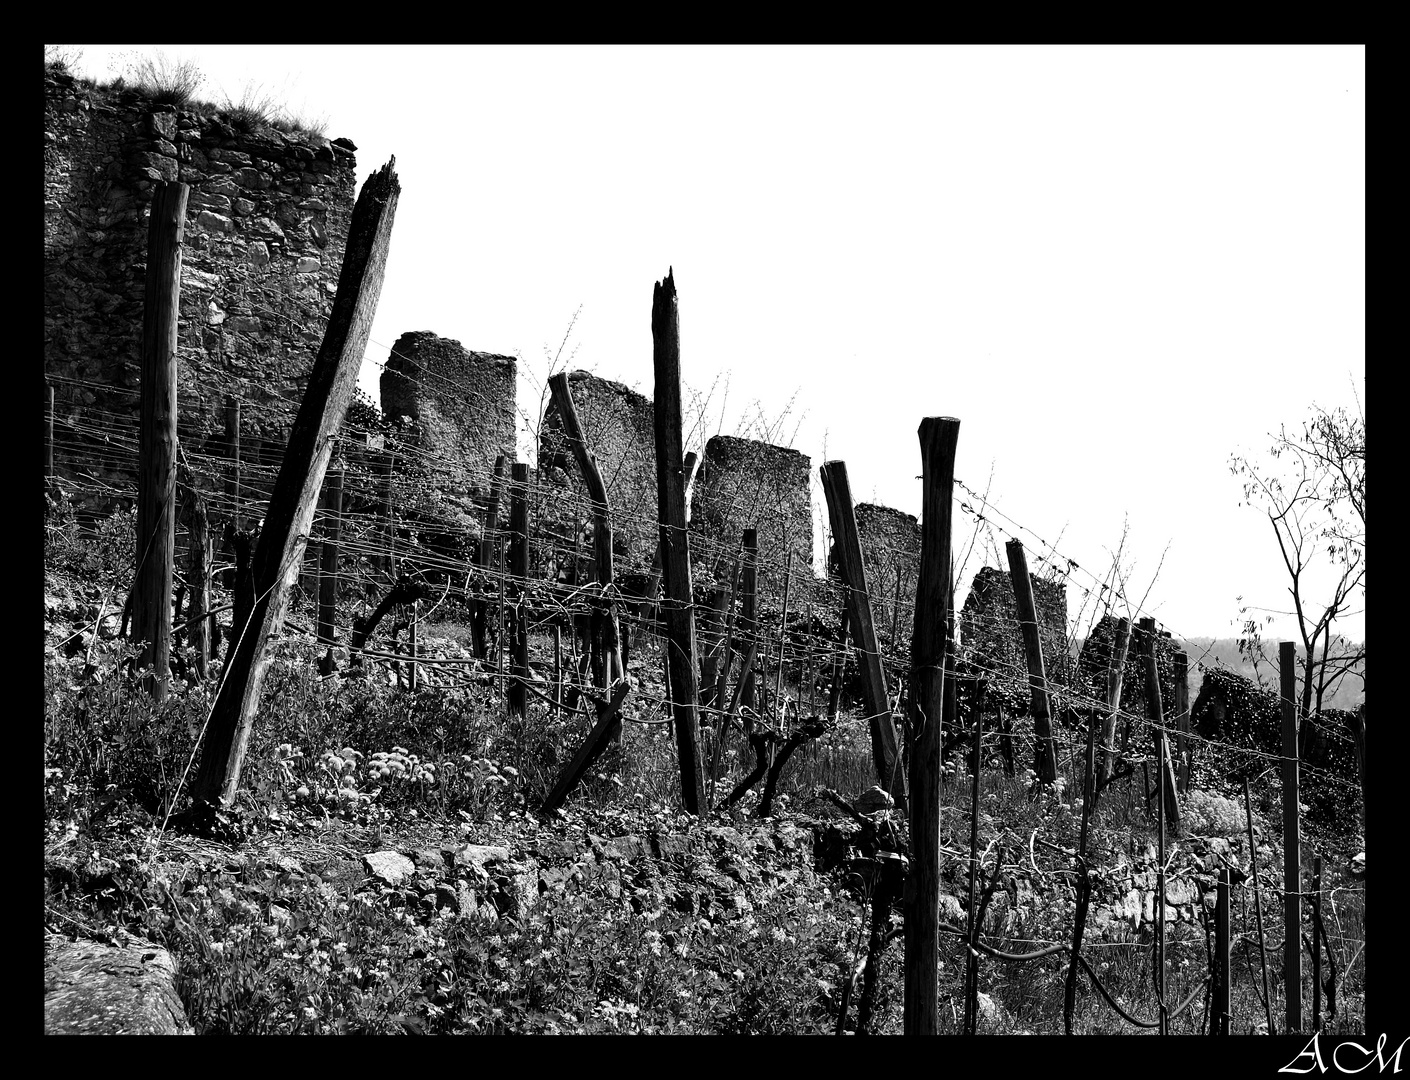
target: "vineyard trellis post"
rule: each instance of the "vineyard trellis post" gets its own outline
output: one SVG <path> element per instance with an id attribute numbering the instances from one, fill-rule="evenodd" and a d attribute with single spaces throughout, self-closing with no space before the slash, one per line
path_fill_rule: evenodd
<path id="1" fill-rule="evenodd" d="M 1322 882 L 1322 856 L 1316 855 L 1313 860 L 1311 905 L 1312 903 L 1312 1003 L 1311 1024 L 1314 1033 L 1322 1028 L 1322 992 L 1321 975 L 1322 925 L 1320 913 Z"/>
<path id="2" fill-rule="evenodd" d="M 526 596 L 529 562 L 527 485 L 529 478 L 529 465 L 516 462 L 511 467 L 509 538 L 509 571 L 514 581 L 513 610 L 510 633 L 512 666 L 508 694 L 509 712 L 521 718 L 527 715 L 528 646 Z"/>
<path id="3" fill-rule="evenodd" d="M 192 795 L 198 804 L 231 803 L 235 797 L 264 679 L 270 663 L 269 641 L 283 620 L 292 576 L 299 570 L 318 495 L 337 433 L 352 397 L 381 290 L 391 231 L 400 189 L 392 159 L 365 182 L 354 207 L 333 310 L 290 435 L 283 464 L 270 499 L 253 566 L 256 595 L 249 625 L 229 649 L 223 681 L 212 710 Z"/>
<path id="4" fill-rule="evenodd" d="M 909 705 L 909 799 L 910 865 L 905 887 L 904 920 L 904 1034 L 938 1034 L 939 903 L 941 874 L 940 834 L 942 713 L 950 624 L 953 471 L 960 421 L 950 417 L 925 417 L 919 427 L 923 474 L 921 553 L 912 642 Z M 854 586 L 854 622 L 872 652 L 875 634 L 869 634 L 870 620 L 857 617 L 859 608 L 869 608 L 844 466 L 824 482 L 834 519 L 834 534 L 846 542 L 849 586 Z M 879 656 L 867 657 L 873 679 L 879 674 Z M 891 745 L 884 749 L 895 755 L 894 730 Z M 876 706 L 869 702 L 868 711 L 876 713 Z"/>
<path id="5" fill-rule="evenodd" d="M 1230 910 L 1231 877 L 1229 867 L 1220 867 L 1217 885 L 1215 917 L 1215 966 L 1213 1004 L 1210 1035 L 1228 1035 L 1230 1030 L 1231 995 L 1230 974 L 1231 939 Z"/>
<path id="6" fill-rule="evenodd" d="M 886 685 L 885 674 L 876 634 L 853 502 L 845 462 L 829 461 L 821 466 L 820 473 L 841 570 L 854 643 L 863 677 L 863 699 L 869 722 L 874 764 L 881 786 L 888 788 L 898 808 L 904 811 L 907 805 L 907 776 L 897 765 L 899 746 Z M 936 685 L 935 711 L 926 714 L 938 728 L 943 705 Z M 934 661 L 937 665 L 943 662 L 938 653 Z"/>
<path id="7" fill-rule="evenodd" d="M 55 405 L 55 392 L 53 384 L 46 379 L 46 396 L 47 402 L 45 428 L 45 449 L 44 456 L 46 481 L 52 479 L 54 475 L 54 427 Z"/>
<path id="8" fill-rule="evenodd" d="M 210 596 L 212 549 L 207 502 L 203 494 L 193 484 L 188 488 L 186 516 L 188 536 L 187 577 L 189 588 L 187 618 L 196 671 L 201 680 L 206 677 L 212 652 L 214 616 L 210 615 Z"/>
<path id="9" fill-rule="evenodd" d="M 1072 1035 L 1075 1010 L 1077 975 L 1091 894 L 1091 874 L 1087 862 L 1087 841 L 1096 788 L 1096 765 L 1095 752 L 1097 716 L 1094 712 L 1089 718 L 1082 786 L 1082 813 L 1080 835 L 1076 861 L 1077 881 L 1073 938 L 1065 987 L 1064 1010 L 1065 1034 Z"/>
<path id="10" fill-rule="evenodd" d="M 1190 722 L 1188 682 L 1188 655 L 1183 651 L 1177 651 L 1174 656 L 1174 693 L 1173 709 L 1175 713 L 1177 777 L 1178 791 L 1183 793 L 1188 791 L 1191 767 L 1191 745 L 1188 737 Z"/>
<path id="11" fill-rule="evenodd" d="M 472 649 L 476 658 L 483 660 L 488 657 L 487 628 L 489 601 L 486 597 L 487 585 L 486 580 L 494 570 L 494 556 L 506 461 L 505 454 L 498 454 L 494 466 L 492 482 L 479 542 L 476 547 L 474 562 L 480 581 L 477 597 L 471 603 Z"/>
<path id="12" fill-rule="evenodd" d="M 169 677 L 175 518 L 177 431 L 177 349 L 182 251 L 189 184 L 160 182 L 154 188 L 150 211 L 145 288 L 141 377 L 137 533 L 137 566 L 133 586 L 133 634 L 144 645 L 138 666 L 152 669 L 143 686 L 158 702 L 165 701 Z"/>
<path id="13" fill-rule="evenodd" d="M 1057 777 L 1057 754 L 1052 728 L 1052 713 L 1031 578 L 1027 566 L 1023 543 L 1014 539 L 1007 542 L 1006 549 L 1018 617 L 1022 633 L 1028 670 L 1035 741 L 1035 773 L 1040 784 L 1055 784 Z"/>
<path id="14" fill-rule="evenodd" d="M 1284 886 L 1284 972 L 1287 1034 L 1302 1031 L 1302 1001 L 1300 909 L 1301 905 L 1298 747 L 1297 742 L 1296 662 L 1294 642 L 1286 641 L 1279 644 L 1282 752 L 1281 769 L 1282 791 Z"/>
<path id="15" fill-rule="evenodd" d="M 688 813 L 704 816 L 708 808 L 704 795 L 698 721 L 698 673 L 686 500 L 681 401 L 679 307 L 672 269 L 653 289 L 652 318 L 654 390 L 654 426 L 658 488 L 659 541 L 665 586 L 663 603 L 670 659 L 671 706 L 678 752 L 683 806 Z"/>
<path id="16" fill-rule="evenodd" d="M 741 583 L 741 608 L 739 622 L 740 633 L 747 647 L 757 646 L 758 638 L 757 607 L 758 556 L 757 529 L 751 527 L 743 530 L 741 543 L 743 563 Z M 753 710 L 756 704 L 755 694 L 754 664 L 752 660 L 741 668 L 740 683 L 740 707 Z M 750 655 L 758 655 L 757 650 Z"/>

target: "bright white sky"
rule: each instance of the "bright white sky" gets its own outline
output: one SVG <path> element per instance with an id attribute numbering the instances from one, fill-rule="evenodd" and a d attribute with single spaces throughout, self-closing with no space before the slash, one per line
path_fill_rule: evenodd
<path id="1" fill-rule="evenodd" d="M 845 459 L 855 496 L 920 514 L 918 423 L 927 414 L 961 418 L 956 477 L 982 492 L 992 469 L 992 506 L 1102 578 L 1127 520 L 1137 601 L 1169 548 L 1145 608 L 1177 635 L 1233 635 L 1239 596 L 1263 609 L 1288 610 L 1287 580 L 1269 523 L 1240 502 L 1229 453 L 1263 451 L 1280 423 L 1296 427 L 1314 402 L 1330 408 L 1365 398 L 1365 57 L 1364 48 L 163 46 L 166 55 L 198 61 L 214 102 L 256 83 L 357 146 L 359 183 L 394 154 L 402 191 L 364 385 L 376 397 L 377 367 L 401 332 L 428 329 L 473 349 L 518 355 L 540 377 L 580 307 L 568 348 L 578 366 L 652 394 L 652 285 L 673 266 L 680 300 L 684 381 L 700 390 L 729 378 L 725 433 L 747 412 L 774 418 L 795 402 L 782 436 L 814 461 Z M 151 46 L 85 46 L 80 69 L 103 80 L 121 72 L 121 53 Z M 998 516 L 993 520 L 1025 541 L 1035 566 L 1039 541 Z M 1073 613 L 1090 578 L 1077 573 L 1068 592 Z M 966 543 L 972 518 L 956 514 L 956 543 Z M 1365 636 L 1360 615 L 1342 625 L 1351 638 Z"/>

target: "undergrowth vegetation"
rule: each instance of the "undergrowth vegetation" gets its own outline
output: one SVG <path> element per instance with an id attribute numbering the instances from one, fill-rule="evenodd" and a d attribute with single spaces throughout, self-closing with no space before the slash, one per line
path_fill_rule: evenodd
<path id="1" fill-rule="evenodd" d="M 171 950 L 188 1018 L 200 1033 L 828 1033 L 856 1028 L 875 874 L 853 823 L 817 794 L 827 787 L 851 800 L 873 784 L 866 722 L 849 713 L 790 763 L 772 819 L 759 820 L 753 795 L 702 822 L 680 811 L 674 741 L 664 724 L 628 724 L 561 812 L 542 816 L 537 809 L 588 728 L 535 699 L 524 719 L 510 719 L 492 675 L 406 689 L 371 662 L 363 673 L 319 677 L 314 647 L 293 634 L 276 648 L 235 805 L 242 835 L 222 844 L 176 831 L 220 674 L 172 680 L 168 701 L 157 706 L 141 689 L 137 647 L 117 634 L 133 558 L 130 515 L 119 513 L 84 531 L 56 506 L 47 520 L 44 686 L 46 931 L 109 941 L 148 940 Z M 987 766 L 980 773 L 979 896 L 967 895 L 970 777 L 960 760 L 947 766 L 942 828 L 947 922 L 962 927 L 971 902 L 982 904 L 984 943 L 1014 953 L 1070 939 L 1075 902 L 1070 855 L 1081 836 L 1081 801 Z M 1132 1015 L 1153 1016 L 1150 922 L 1118 911 L 1123 882 L 1147 872 L 1154 833 L 1140 798 L 1128 789 L 1107 794 L 1088 841 L 1109 918 L 1089 924 L 1085 954 L 1111 996 Z M 1067 958 L 1061 953 L 1021 964 L 985 958 L 980 967 L 980 1032 L 1060 1032 Z M 1335 1029 L 1356 1031 L 1364 1013 L 1364 926 L 1356 883 L 1335 878 L 1324 918 L 1338 963 Z M 1173 1032 L 1206 1031 L 1210 918 L 1172 920 L 1167 947 L 1168 998 L 1193 1004 L 1172 1022 Z M 1237 890 L 1233 1030 L 1254 1029 L 1265 1015 L 1249 890 Z M 1196 791 L 1187 796 L 1185 849 L 1236 854 L 1245 828 L 1242 804 Z M 870 1031 L 901 1030 L 903 955 L 895 942 L 883 952 L 868 1003 Z M 965 948 L 958 936 L 942 933 L 942 1031 L 963 1029 Z M 1085 981 L 1079 986 L 1076 1031 L 1133 1032 Z M 1265 882 L 1275 869 L 1276 801 L 1257 820 Z M 716 804 L 751 763 L 743 742 L 729 744 Z M 397 851 L 414 867 L 402 875 L 374 871 L 366 856 Z M 425 642 L 464 640 L 468 628 L 453 622 L 426 628 Z M 905 849 L 904 815 L 884 814 Z M 1274 982 L 1282 950 L 1268 942 Z M 1279 905 L 1263 894 L 1267 922 Z"/>

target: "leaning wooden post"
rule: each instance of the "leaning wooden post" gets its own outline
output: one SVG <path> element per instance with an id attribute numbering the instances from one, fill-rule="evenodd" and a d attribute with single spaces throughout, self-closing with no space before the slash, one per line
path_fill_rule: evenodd
<path id="1" fill-rule="evenodd" d="M 594 510 L 594 557 L 596 581 L 602 590 L 594 603 L 592 625 L 594 655 L 601 662 L 606 687 L 614 681 L 614 664 L 617 672 L 624 674 L 620 651 L 620 635 L 615 604 L 611 599 L 614 578 L 611 523 L 606 486 L 594 454 L 587 447 L 578 413 L 568 383 L 566 373 L 559 373 L 549 378 L 549 388 L 558 410 L 564 433 L 587 486 Z"/>
<path id="2" fill-rule="evenodd" d="M 665 279 L 654 285 L 652 311 L 655 440 L 658 484 L 658 518 L 665 590 L 663 605 L 670 657 L 671 705 L 677 744 L 684 809 L 702 817 L 706 812 L 698 723 L 698 678 L 686 500 L 680 389 L 680 355 L 679 310 L 672 270 Z"/>
<path id="3" fill-rule="evenodd" d="M 1110 781 L 1118 755 L 1115 744 L 1116 728 L 1122 693 L 1122 686 L 1130 639 L 1130 619 L 1117 620 L 1108 668 L 1107 687 L 1108 710 L 1103 724 L 1101 741 L 1102 745 L 1101 765 L 1097 791 L 1101 791 Z"/>
<path id="4" fill-rule="evenodd" d="M 189 185 L 178 183 L 157 183 L 151 202 L 145 287 L 140 412 L 137 542 L 138 562 L 134 583 L 133 628 L 135 639 L 144 643 L 138 666 L 152 668 L 152 675 L 144 681 L 144 688 L 159 702 L 166 699 L 169 674 L 175 517 L 177 423 L 176 369 L 182 246 Z"/>
<path id="5" fill-rule="evenodd" d="M 1175 712 L 1177 777 L 1179 793 L 1188 792 L 1191 767 L 1191 748 L 1188 736 L 1190 722 L 1188 684 L 1188 655 L 1183 651 L 1176 651 L 1174 658 L 1174 697 L 1173 708 Z"/>
<path id="6" fill-rule="evenodd" d="M 528 647 L 527 618 L 523 603 L 528 574 L 527 486 L 530 470 L 526 463 L 514 463 L 511 468 L 509 573 L 514 577 L 514 612 L 511 631 L 512 678 L 508 690 L 509 711 L 512 715 L 523 717 L 527 714 Z"/>
<path id="7" fill-rule="evenodd" d="M 1152 735 L 1165 822 L 1172 832 L 1179 834 L 1181 823 L 1179 803 L 1174 772 L 1164 721 L 1156 651 L 1156 631 L 1154 618 L 1145 618 L 1140 621 L 1141 651 L 1145 666 L 1148 715 L 1152 725 Z"/>
<path id="8" fill-rule="evenodd" d="M 1022 542 L 1016 539 L 1008 542 L 1006 547 L 1017 611 L 1023 637 L 1029 676 L 1035 739 L 1035 770 L 1041 784 L 1054 784 L 1057 778 L 1055 743 L 1052 730 L 1052 716 L 1031 577 L 1028 571 Z"/>
<path id="9" fill-rule="evenodd" d="M 1220 868 L 1217 886 L 1215 921 L 1215 973 L 1211 1029 L 1211 1035 L 1229 1035 L 1231 1003 L 1230 966 L 1231 933 L 1230 924 L 1230 897 L 1231 881 L 1229 868 L 1225 866 Z"/>
<path id="10" fill-rule="evenodd" d="M 1296 694 L 1296 658 L 1294 642 L 1279 642 L 1281 707 L 1282 761 L 1281 766 L 1282 794 L 1284 886 L 1284 970 L 1287 1034 L 1302 1031 L 1302 1012 L 1300 842 L 1299 802 L 1298 725 Z"/>
<path id="11" fill-rule="evenodd" d="M 820 474 L 828 507 L 831 527 L 841 568 L 853 638 L 863 676 L 863 696 L 870 728 L 874 765 L 881 785 L 888 788 L 900 809 L 906 808 L 906 776 L 896 765 L 899 749 L 873 618 L 855 514 L 845 462 L 831 461 L 821 465 Z M 937 680 L 935 711 L 926 713 L 938 731 L 941 715 L 940 684 Z M 943 628 L 936 632 L 943 648 Z M 926 618 L 935 618 L 935 612 L 926 612 Z M 934 664 L 942 663 L 938 652 Z"/>
<path id="12" fill-rule="evenodd" d="M 911 852 L 904 897 L 904 1034 L 938 1034 L 939 905 L 941 872 L 940 832 L 941 728 L 951 575 L 951 527 L 954 464 L 960 421 L 950 417 L 926 417 L 919 428 L 923 473 L 922 540 L 913 632 L 909 704 L 909 827 Z M 833 514 L 834 534 L 855 550 L 856 564 L 847 573 L 859 568 L 860 556 L 849 495 L 845 496 L 848 514 Z M 846 487 L 845 474 L 825 481 L 829 504 L 841 507 Z M 864 577 L 852 579 L 861 587 L 861 606 L 867 606 Z M 854 622 L 867 635 L 871 622 L 854 616 Z M 847 532 L 847 518 L 854 528 Z"/>
<path id="13" fill-rule="evenodd" d="M 254 560 L 255 605 L 248 627 L 229 655 L 221 688 L 213 708 L 192 795 L 198 803 L 232 802 L 238 790 L 241 770 L 270 657 L 267 646 L 274 631 L 282 622 L 293 577 L 298 574 L 317 499 L 339 427 L 353 395 L 381 289 L 392 225 L 399 193 L 393 159 L 365 182 L 353 211 L 335 301 L 324 338 L 290 434 L 287 450 L 269 503 Z"/>
<path id="14" fill-rule="evenodd" d="M 324 495 L 325 523 L 321 550 L 317 636 L 319 644 L 328 646 L 328 653 L 322 662 L 325 676 L 332 673 L 332 649 L 336 639 L 336 612 L 338 559 L 344 470 L 342 463 L 330 472 Z"/>

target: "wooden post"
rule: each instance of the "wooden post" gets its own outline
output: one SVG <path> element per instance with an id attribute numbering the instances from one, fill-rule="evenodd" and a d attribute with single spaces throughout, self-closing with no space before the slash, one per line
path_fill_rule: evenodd
<path id="1" fill-rule="evenodd" d="M 320 645 L 326 645 L 329 650 L 328 670 L 325 674 L 331 674 L 331 651 L 336 639 L 336 613 L 338 560 L 344 469 L 341 461 L 337 468 L 330 471 L 324 495 L 325 522 L 321 551 L 317 637 Z"/>
<path id="2" fill-rule="evenodd" d="M 1091 894 L 1091 874 L 1087 862 L 1087 841 L 1096 785 L 1095 737 L 1097 721 L 1095 713 L 1089 717 L 1086 749 L 1083 772 L 1081 828 L 1076 863 L 1077 878 L 1074 929 L 1065 990 L 1064 1015 L 1065 1033 L 1069 1035 L 1073 1033 L 1077 976 Z"/>
<path id="3" fill-rule="evenodd" d="M 1156 631 L 1154 618 L 1145 618 L 1140 621 L 1141 651 L 1145 663 L 1148 715 L 1152 725 L 1153 746 L 1155 751 L 1158 777 L 1157 784 L 1163 804 L 1163 819 L 1171 830 L 1177 834 L 1181 829 L 1179 804 L 1174 772 L 1164 721 L 1156 653 Z"/>
<path id="4" fill-rule="evenodd" d="M 757 646 L 758 638 L 757 607 L 757 571 L 758 565 L 757 528 L 743 529 L 742 540 L 743 568 L 741 582 L 741 593 L 740 632 L 747 646 Z M 751 663 L 741 670 L 742 687 L 740 697 L 740 707 L 752 710 L 756 709 L 753 664 Z"/>
<path id="5" fill-rule="evenodd" d="M 383 477 L 379 515 L 381 520 L 385 552 L 383 558 L 383 564 L 387 572 L 395 579 L 397 571 L 395 552 L 395 531 L 392 524 L 393 480 L 395 461 L 395 453 L 389 449 L 381 461 Z"/>
<path id="6" fill-rule="evenodd" d="M 501 698 L 507 702 L 506 674 L 504 658 L 505 649 L 507 560 L 505 551 L 506 537 L 501 533 L 496 536 L 497 547 L 498 587 L 495 655 L 496 663 L 496 673 Z"/>
<path id="7" fill-rule="evenodd" d="M 1229 867 L 1220 867 L 1217 886 L 1215 920 L 1215 972 L 1211 1030 L 1212 1035 L 1228 1035 L 1231 1009 L 1230 960 L 1231 941 L 1230 918 L 1230 893 L 1231 883 Z"/>
<path id="8" fill-rule="evenodd" d="M 419 666 L 417 662 L 419 641 L 419 612 L 420 600 L 414 600 L 411 607 L 408 631 L 409 671 L 409 678 L 408 683 L 410 691 L 414 693 L 418 688 L 419 681 L 418 674 Z"/>
<path id="9" fill-rule="evenodd" d="M 46 380 L 46 393 L 47 401 L 45 447 L 45 474 L 46 480 L 54 477 L 54 427 L 55 405 L 55 393 L 53 385 Z"/>
<path id="10" fill-rule="evenodd" d="M 1302 1031 L 1302 1000 L 1300 911 L 1301 901 L 1300 862 L 1299 780 L 1297 733 L 1298 729 L 1296 694 L 1295 646 L 1293 642 L 1280 642 L 1279 649 L 1282 732 L 1282 789 L 1284 888 L 1284 969 L 1286 1012 L 1286 1033 L 1291 1034 Z"/>
<path id="11" fill-rule="evenodd" d="M 1107 692 L 1108 710 L 1102 730 L 1102 752 L 1100 776 L 1097 791 L 1102 790 L 1110 781 L 1118 755 L 1115 744 L 1117 719 L 1119 715 L 1123 681 L 1130 638 L 1131 620 L 1122 618 L 1117 621 L 1108 665 Z"/>
<path id="12" fill-rule="evenodd" d="M 509 571 L 514 580 L 514 612 L 512 630 L 512 678 L 508 692 L 509 711 L 512 715 L 523 717 L 527 714 L 528 645 L 527 630 L 527 614 L 523 606 L 528 574 L 528 555 L 527 488 L 529 469 L 527 463 L 514 463 L 511 468 L 512 480 L 510 491 L 510 561 Z"/>
<path id="13" fill-rule="evenodd" d="M 659 621 L 659 612 L 657 602 L 659 596 L 662 570 L 662 554 L 658 543 L 650 571 L 641 606 L 638 610 L 638 618 L 645 619 L 649 612 L 653 621 Z M 685 483 L 687 507 L 687 522 L 690 516 L 690 493 L 699 463 L 698 454 L 694 451 L 689 451 L 684 455 L 683 468 L 686 478 Z"/>
<path id="14" fill-rule="evenodd" d="M 267 646 L 275 628 L 281 626 L 293 575 L 297 574 L 323 478 L 336 435 L 352 397 L 379 298 L 399 189 L 393 160 L 365 182 L 354 209 L 332 314 L 291 432 L 283 464 L 271 496 L 254 561 L 256 596 L 250 626 L 230 655 L 221 688 L 213 708 L 192 795 L 198 803 L 232 802 L 238 789 L 240 774 L 270 657 Z"/>
<path id="15" fill-rule="evenodd" d="M 863 695 L 870 728 L 874 765 L 881 785 L 888 788 L 899 809 L 905 810 L 907 777 L 896 765 L 899 749 L 873 618 L 855 514 L 845 463 L 839 460 L 823 463 L 820 470 L 834 540 L 839 557 L 854 642 L 863 675 Z M 937 674 L 935 712 L 926 714 L 935 724 L 937 739 L 941 713 L 940 682 Z M 942 597 L 940 609 L 924 612 L 926 618 L 938 618 L 944 610 Z M 942 630 L 935 633 L 943 652 L 943 623 Z M 932 663 L 939 665 L 942 661 L 938 651 Z M 913 667 L 918 663 L 913 652 Z"/>
<path id="16" fill-rule="evenodd" d="M 966 1004 L 977 990 L 978 976 L 978 952 L 974 947 L 978 935 L 976 894 L 978 865 L 978 841 L 980 818 L 980 782 L 982 727 L 982 718 L 977 709 L 974 716 L 974 739 L 971 768 L 970 844 L 969 848 L 967 921 L 966 926 L 967 957 L 966 970 Z M 966 1034 L 975 1034 L 968 1024 L 970 1013 L 967 1006 L 966 1015 Z M 912 806 L 917 805 L 916 788 L 912 785 Z"/>
<path id="17" fill-rule="evenodd" d="M 1188 655 L 1183 651 L 1176 651 L 1174 658 L 1174 708 L 1176 731 L 1176 754 L 1178 790 L 1183 793 L 1188 791 L 1191 766 L 1191 748 L 1188 738 L 1190 720 L 1188 688 Z"/>
<path id="18" fill-rule="evenodd" d="M 543 806 L 544 813 L 551 813 L 559 807 L 578 783 L 591 764 L 602 752 L 611 740 L 614 729 L 621 726 L 620 708 L 631 686 L 625 679 L 616 684 L 609 699 L 596 701 L 597 719 L 595 725 L 582 745 L 560 775 Z"/>
<path id="19" fill-rule="evenodd" d="M 1321 1030 L 1322 1020 L 1321 953 L 1322 949 L 1320 906 L 1322 882 L 1322 857 L 1318 855 L 1313 859 L 1312 898 L 1313 911 L 1312 920 L 1312 988 L 1313 992 L 1312 1009 L 1312 1028 L 1314 1032 Z"/>
<path id="20" fill-rule="evenodd" d="M 1165 946 L 1166 868 L 1165 841 L 1167 821 L 1165 813 L 1166 770 L 1159 767 L 1157 781 L 1159 796 L 1157 803 L 1157 841 L 1156 894 L 1154 900 L 1154 910 L 1156 926 L 1154 949 L 1155 973 L 1155 987 L 1157 995 L 1159 1034 L 1163 1036 L 1169 1034 L 1168 1006 L 1165 985 Z M 1157 730 L 1157 740 L 1163 734 Z"/>
<path id="21" fill-rule="evenodd" d="M 1245 776 L 1243 783 L 1250 866 L 1249 875 L 1253 882 L 1255 901 L 1256 922 L 1259 941 L 1259 948 L 1266 1019 L 1269 1035 L 1276 1034 L 1272 1013 L 1272 1000 L 1269 988 L 1266 948 L 1262 915 L 1261 892 L 1256 861 L 1257 855 L 1252 820 L 1251 801 L 1248 780 Z"/>
<path id="22" fill-rule="evenodd" d="M 950 607 L 953 471 L 960 421 L 947 417 L 924 417 L 918 430 L 923 468 L 922 540 L 913 632 L 909 704 L 909 824 L 911 859 L 904 894 L 904 1034 L 938 1034 L 939 903 L 941 874 L 940 828 L 941 724 Z M 827 480 L 830 463 L 823 470 L 835 537 L 841 537 L 848 581 L 858 587 L 860 599 L 853 610 L 853 624 L 865 637 L 870 631 L 869 607 L 860 568 L 860 552 L 844 470 Z M 868 663 L 875 656 L 874 636 L 867 638 Z M 888 749 L 888 763 L 896 761 L 894 741 Z M 859 609 L 868 609 L 866 619 L 858 618 Z M 871 675 L 879 676 L 879 662 Z"/>
<path id="23" fill-rule="evenodd" d="M 133 629 L 135 639 L 144 643 L 138 666 L 153 669 L 143 686 L 158 702 L 166 700 L 169 675 L 175 516 L 177 425 L 177 347 L 182 249 L 189 185 L 161 182 L 155 186 L 150 211 L 145 288 L 140 414 L 137 538 L 138 563 L 133 586 Z"/>
<path id="24" fill-rule="evenodd" d="M 786 719 L 779 709 L 779 704 L 782 700 L 782 691 L 786 629 L 791 587 L 791 569 L 793 554 L 790 550 L 787 554 L 785 570 L 785 586 L 779 633 L 779 650 L 773 701 L 774 710 L 779 713 L 779 724 L 781 729 L 786 726 Z"/>
<path id="25" fill-rule="evenodd" d="M 1035 739 L 1035 771 L 1041 784 L 1054 784 L 1057 778 L 1055 741 L 1053 737 L 1051 705 L 1047 685 L 1031 577 L 1027 568 L 1025 552 L 1021 541 L 1014 539 L 1006 544 L 1017 611 L 1024 642 L 1029 676 Z"/>
<path id="26" fill-rule="evenodd" d="M 593 624 L 593 646 L 596 664 L 600 664 L 604 688 L 612 685 L 614 668 L 624 675 L 620 651 L 620 635 L 615 604 L 610 601 L 613 572 L 612 531 L 606 486 L 595 457 L 586 445 L 581 424 L 565 373 L 561 372 L 549 378 L 549 389 L 557 406 L 564 433 L 587 486 L 594 509 L 594 558 L 596 580 L 603 590 L 594 603 Z"/>
<path id="27" fill-rule="evenodd" d="M 725 590 L 717 587 L 711 590 L 709 603 L 702 613 L 701 631 L 704 642 L 704 654 L 701 658 L 701 710 L 708 711 L 716 706 L 715 684 L 717 680 L 719 667 L 723 658 L 725 642 L 724 637 L 725 609 L 727 594 Z"/>
<path id="28" fill-rule="evenodd" d="M 704 798 L 703 767 L 699 746 L 697 666 L 681 422 L 679 309 L 672 270 L 666 278 L 654 285 L 652 311 L 655 437 L 658 487 L 658 522 L 665 588 L 663 607 L 669 643 L 672 705 L 684 807 L 688 813 L 704 816 L 708 808 Z"/>
<path id="29" fill-rule="evenodd" d="M 203 680 L 206 676 L 211 655 L 213 618 L 210 614 L 210 585 L 212 546 L 206 502 L 201 492 L 193 487 L 190 491 L 187 517 L 188 537 L 188 560 L 187 578 L 190 588 L 187 611 L 187 618 L 197 674 Z"/>

